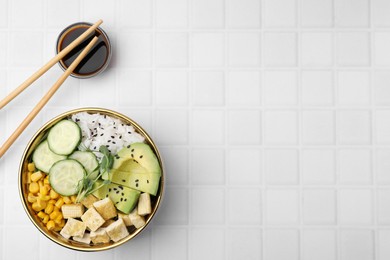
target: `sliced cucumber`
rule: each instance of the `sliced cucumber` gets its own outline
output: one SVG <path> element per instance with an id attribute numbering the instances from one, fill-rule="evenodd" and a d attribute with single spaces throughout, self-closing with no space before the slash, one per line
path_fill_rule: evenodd
<path id="1" fill-rule="evenodd" d="M 56 154 L 52 152 L 49 148 L 48 142 L 46 140 L 44 141 L 38 145 L 33 154 L 32 159 L 35 164 L 36 168 L 40 170 L 45 173 L 49 173 L 50 169 L 54 163 L 58 162 L 58 161 L 66 159 L 66 156 Z"/>
<path id="2" fill-rule="evenodd" d="M 55 153 L 61 155 L 68 155 L 72 153 L 80 142 L 81 138 L 81 131 L 78 125 L 72 121 L 68 120 L 62 120 L 52 127 L 50 130 L 47 138 L 50 149 Z"/>
<path id="3" fill-rule="evenodd" d="M 51 187 L 58 193 L 64 196 L 69 196 L 77 194 L 79 190 L 82 186 L 81 183 L 84 178 L 86 173 L 84 168 L 78 161 L 71 159 L 67 159 L 60 161 L 56 162 L 50 169 L 49 180 Z"/>
<path id="4" fill-rule="evenodd" d="M 86 171 L 87 175 L 89 179 L 94 179 L 98 176 L 99 170 L 98 168 L 99 164 L 96 157 L 92 152 L 76 151 L 69 156 L 70 159 L 72 159 L 76 160 L 81 163 Z"/>

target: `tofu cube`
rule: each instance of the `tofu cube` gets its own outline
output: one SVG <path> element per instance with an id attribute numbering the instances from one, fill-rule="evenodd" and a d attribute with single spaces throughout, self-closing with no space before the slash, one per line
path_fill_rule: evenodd
<path id="1" fill-rule="evenodd" d="M 83 199 L 81 202 L 86 208 L 91 208 L 93 205 L 93 203 L 99 200 L 98 198 L 91 194 L 90 195 Z"/>
<path id="2" fill-rule="evenodd" d="M 95 231 L 91 231 L 90 234 L 91 241 L 95 244 L 106 243 L 108 243 L 110 240 L 110 238 L 107 233 L 105 229 L 106 228 L 100 228 Z"/>
<path id="3" fill-rule="evenodd" d="M 88 209 L 81 217 L 82 220 L 91 231 L 95 231 L 105 223 L 105 221 L 101 215 L 97 212 L 95 208 L 92 207 Z"/>
<path id="4" fill-rule="evenodd" d="M 119 219 L 107 227 L 106 230 L 107 233 L 114 242 L 116 242 L 124 238 L 129 235 L 129 233 L 123 219 L 119 218 Z"/>
<path id="5" fill-rule="evenodd" d="M 145 225 L 146 224 L 145 220 L 143 216 L 138 215 L 138 210 L 136 207 L 129 215 L 130 220 L 132 223 L 136 228 L 139 228 Z"/>
<path id="6" fill-rule="evenodd" d="M 74 236 L 73 239 L 75 241 L 86 244 L 90 244 L 91 240 L 90 235 L 89 233 L 85 233 L 83 237 Z"/>
<path id="7" fill-rule="evenodd" d="M 86 229 L 86 225 L 84 222 L 71 218 L 69 218 L 64 226 L 61 231 L 60 234 L 66 238 L 68 238 L 72 236 L 83 237 Z"/>
<path id="8" fill-rule="evenodd" d="M 133 225 L 130 219 L 128 214 L 118 213 L 118 218 L 124 219 L 123 220 L 126 226 L 131 226 Z"/>
<path id="9" fill-rule="evenodd" d="M 62 205 L 61 209 L 63 216 L 64 219 L 73 218 L 78 218 L 82 216 L 84 212 L 84 207 L 82 204 L 78 203 L 76 204 L 66 204 Z"/>
<path id="10" fill-rule="evenodd" d="M 96 209 L 98 213 L 102 216 L 104 220 L 107 220 L 113 218 L 117 216 L 117 212 L 113 202 L 108 198 L 104 198 L 106 199 L 100 200 L 98 201 L 93 203 L 94 208 Z"/>
<path id="11" fill-rule="evenodd" d="M 138 207 L 138 215 L 143 216 L 150 214 L 152 212 L 151 203 L 150 195 L 147 193 L 142 193 L 139 198 Z"/>

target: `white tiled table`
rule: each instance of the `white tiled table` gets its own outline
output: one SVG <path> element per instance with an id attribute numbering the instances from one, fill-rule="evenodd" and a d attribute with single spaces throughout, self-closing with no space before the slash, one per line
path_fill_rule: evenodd
<path id="1" fill-rule="evenodd" d="M 0 259 L 177 259 L 350 260 L 390 260 L 390 0 L 126 0 L 116 1 L 0 0 L 0 98 L 4 96 L 53 55 L 56 37 L 63 28 L 74 22 L 104 20 L 103 27 L 112 39 L 114 51 L 111 67 L 101 76 L 87 80 L 69 79 L 32 124 L 0 162 Z M 165 200 L 154 222 L 136 239 L 114 250 L 90 254 L 71 251 L 54 244 L 38 232 L 28 220 L 21 206 L 16 184 L 19 159 L 28 140 L 43 123 L 61 112 L 84 106 L 99 106 L 119 111 L 138 121 L 153 137 L 161 149 L 166 164 L 167 188 Z M 4 141 L 61 73 L 57 66 L 0 112 L 0 142 Z"/>

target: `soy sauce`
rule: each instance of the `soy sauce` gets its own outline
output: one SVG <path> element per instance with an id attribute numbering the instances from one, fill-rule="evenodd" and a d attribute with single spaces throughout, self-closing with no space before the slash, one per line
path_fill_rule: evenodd
<path id="1" fill-rule="evenodd" d="M 61 66 L 66 70 L 70 65 L 77 57 L 81 52 L 88 44 L 95 35 L 99 38 L 97 42 L 87 55 L 80 63 L 76 68 L 72 74 L 79 77 L 88 77 L 92 76 L 96 74 L 105 67 L 108 62 L 110 55 L 110 46 L 109 41 L 104 33 L 98 28 L 95 32 L 90 34 L 84 41 L 77 46 L 60 61 Z M 89 25 L 83 24 L 76 24 L 75 26 L 67 29 L 63 33 L 60 37 L 59 41 L 57 45 L 57 52 L 59 52 L 67 46 L 72 42 L 79 36 L 89 28 Z"/>

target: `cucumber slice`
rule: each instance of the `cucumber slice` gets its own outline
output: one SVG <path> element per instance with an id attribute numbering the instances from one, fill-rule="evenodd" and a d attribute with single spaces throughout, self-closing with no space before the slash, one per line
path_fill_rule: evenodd
<path id="1" fill-rule="evenodd" d="M 53 165 L 50 170 L 49 177 L 49 181 L 52 188 L 58 193 L 64 196 L 69 196 L 77 194 L 82 185 L 79 185 L 84 178 L 86 173 L 84 168 L 78 161 L 71 159 L 67 159 L 58 162 Z"/>
<path id="2" fill-rule="evenodd" d="M 99 170 L 98 168 L 99 164 L 96 157 L 92 152 L 76 151 L 69 156 L 70 159 L 72 159 L 76 160 L 81 163 L 86 171 L 88 178 L 92 180 L 96 178 L 98 176 Z"/>
<path id="3" fill-rule="evenodd" d="M 61 155 L 68 155 L 72 153 L 80 142 L 81 138 L 81 131 L 78 125 L 72 121 L 68 120 L 62 120 L 52 127 L 50 130 L 47 138 L 50 149 L 55 153 Z"/>
<path id="4" fill-rule="evenodd" d="M 52 152 L 49 148 L 48 142 L 45 140 L 37 146 L 33 154 L 32 159 L 37 169 L 41 170 L 43 172 L 48 174 L 53 164 L 61 160 L 67 159 L 66 158 L 66 156 L 56 154 Z"/>

